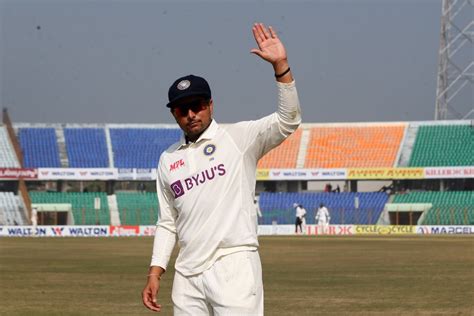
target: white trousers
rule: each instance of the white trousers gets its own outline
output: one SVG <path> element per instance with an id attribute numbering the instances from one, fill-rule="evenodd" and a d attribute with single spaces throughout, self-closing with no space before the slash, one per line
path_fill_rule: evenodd
<path id="1" fill-rule="evenodd" d="M 172 292 L 172 299 L 174 306 L 174 315 L 263 315 L 263 291 L 262 272 L 260 259 L 258 251 L 241 251 L 221 257 L 207 270 L 202 273 L 188 277 L 184 276 L 178 272 L 175 273 Z"/>

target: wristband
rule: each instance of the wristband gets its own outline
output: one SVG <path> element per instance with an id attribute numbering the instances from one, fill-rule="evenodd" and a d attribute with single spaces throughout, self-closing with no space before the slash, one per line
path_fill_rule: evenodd
<path id="1" fill-rule="evenodd" d="M 282 73 L 280 74 L 276 74 L 275 72 L 275 77 L 278 78 L 280 78 L 287 74 L 289 71 L 290 73 L 290 67 L 287 67 L 289 68 Z"/>
<path id="2" fill-rule="evenodd" d="M 153 276 L 157 276 L 159 281 L 160 279 L 161 281 L 161 276 L 158 274 L 149 274 L 147 275 L 148 277 Z"/>

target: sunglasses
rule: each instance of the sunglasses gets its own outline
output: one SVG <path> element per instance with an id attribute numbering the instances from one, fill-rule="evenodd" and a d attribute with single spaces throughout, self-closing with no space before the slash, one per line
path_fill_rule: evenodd
<path id="1" fill-rule="evenodd" d="M 190 109 L 193 113 L 197 113 L 205 109 L 209 104 L 209 100 L 201 99 L 197 99 L 187 103 L 181 104 L 172 108 L 172 112 L 177 116 L 184 117 L 188 115 Z"/>

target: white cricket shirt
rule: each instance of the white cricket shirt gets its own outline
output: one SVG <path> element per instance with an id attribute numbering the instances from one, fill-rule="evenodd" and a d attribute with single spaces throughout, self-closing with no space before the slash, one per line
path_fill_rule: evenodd
<path id="1" fill-rule="evenodd" d="M 330 217 L 328 209 L 325 207 L 323 207 L 319 209 L 315 218 L 320 221 L 324 222 L 328 222 Z"/>
<path id="2" fill-rule="evenodd" d="M 303 207 L 299 206 L 296 209 L 296 217 L 300 218 L 301 219 L 306 215 L 306 211 Z"/>
<path id="3" fill-rule="evenodd" d="M 177 239 L 180 249 L 175 265 L 176 270 L 186 276 L 200 273 L 208 268 L 221 256 L 244 250 L 254 250 L 258 247 L 257 230 L 257 215 L 255 211 L 254 201 L 257 163 L 259 159 L 276 146 L 297 129 L 301 121 L 299 101 L 294 81 L 286 84 L 277 82 L 278 94 L 278 111 L 257 121 L 247 121 L 221 126 L 213 120 L 211 124 L 195 143 L 186 144 L 184 137 L 165 151 L 160 158 L 158 167 L 157 190 L 159 205 L 159 216 L 155 237 L 151 265 L 166 268 Z"/>

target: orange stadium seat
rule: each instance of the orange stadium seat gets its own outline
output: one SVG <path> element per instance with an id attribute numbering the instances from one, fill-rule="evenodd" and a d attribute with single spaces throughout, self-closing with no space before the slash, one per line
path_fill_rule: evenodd
<path id="1" fill-rule="evenodd" d="M 299 128 L 291 135 L 279 146 L 275 148 L 269 152 L 263 157 L 259 160 L 258 167 L 259 169 L 264 168 L 296 168 L 298 153 L 300 146 L 301 137 L 303 129 Z"/>
<path id="2" fill-rule="evenodd" d="M 312 127 L 310 133 L 310 139 L 308 145 L 305 162 L 305 168 L 362 168 L 385 167 L 393 167 L 404 133 L 405 124 L 392 125 L 333 127 Z"/>

